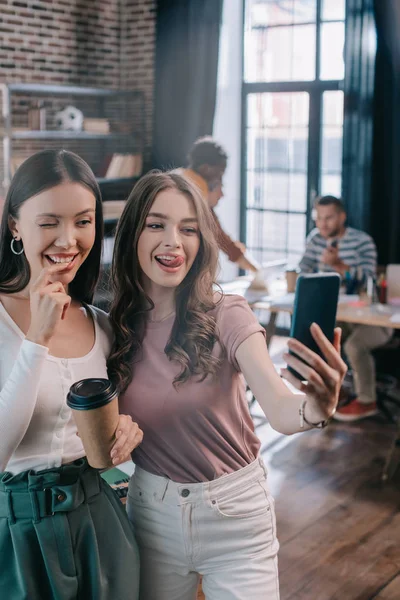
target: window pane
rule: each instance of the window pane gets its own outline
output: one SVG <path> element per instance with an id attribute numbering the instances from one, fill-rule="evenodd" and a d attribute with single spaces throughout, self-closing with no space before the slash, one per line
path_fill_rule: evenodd
<path id="1" fill-rule="evenodd" d="M 282 251 L 285 255 L 287 244 L 287 214 L 273 213 L 265 212 L 267 213 L 263 213 L 263 245 L 268 248 L 273 249 L 276 251 Z"/>
<path id="2" fill-rule="evenodd" d="M 247 247 L 253 256 L 258 255 L 258 259 L 264 262 L 275 257 L 270 254 L 279 255 L 274 258 L 282 257 L 290 257 L 289 259 L 294 265 L 298 262 L 304 250 L 306 234 L 306 215 L 294 215 L 271 212 L 260 212 L 249 210 L 247 212 Z M 260 254 L 260 248 L 264 250 Z"/>
<path id="3" fill-rule="evenodd" d="M 345 0 L 323 0 L 322 7 L 322 20 L 345 20 Z"/>
<path id="4" fill-rule="evenodd" d="M 330 126 L 336 126 L 343 127 L 343 107 L 344 97 L 342 91 L 332 91 L 330 92 L 325 92 L 323 96 L 323 124 Z"/>
<path id="5" fill-rule="evenodd" d="M 259 81 L 271 82 L 276 81 L 307 81 L 315 79 L 316 25 L 301 25 L 297 26 L 255 29 L 246 32 L 245 41 L 245 79 L 250 82 Z"/>
<path id="6" fill-rule="evenodd" d="M 306 211 L 307 207 L 307 174 L 305 173 L 303 174 L 293 173 L 290 175 L 289 186 L 289 210 L 294 211 Z"/>
<path id="7" fill-rule="evenodd" d="M 247 12 L 246 19 L 249 27 L 264 27 L 274 25 L 301 23 L 311 23 L 316 21 L 316 0 L 266 0 L 262 1 L 258 0 L 247 0 Z"/>
<path id="8" fill-rule="evenodd" d="M 321 144 L 322 151 L 321 158 L 320 192 L 322 195 L 331 194 L 337 196 L 341 195 L 342 154 L 343 140 L 343 103 L 344 99 L 343 92 L 339 91 L 330 91 L 323 94 L 323 110 L 322 121 Z"/>
<path id="9" fill-rule="evenodd" d="M 278 210 L 300 211 L 305 212 L 307 204 L 307 177 L 306 173 L 302 174 L 294 173 L 279 173 L 270 171 L 263 173 L 248 173 L 247 184 L 247 203 L 249 207 Z"/>
<path id="10" fill-rule="evenodd" d="M 343 79 L 344 75 L 344 59 L 343 55 L 344 51 L 344 36 L 345 32 L 344 23 L 325 23 L 321 25 L 321 61 L 320 78 L 323 80 Z"/>
<path id="11" fill-rule="evenodd" d="M 271 93 L 251 94 L 248 98 L 248 121 L 252 126 L 247 129 L 247 206 L 252 207 L 259 207 L 264 209 L 306 211 L 308 148 L 309 94 L 302 92 L 296 93 Z"/>
<path id="12" fill-rule="evenodd" d="M 320 191 L 321 195 L 332 195 L 340 198 L 342 193 L 341 189 L 342 181 L 341 173 L 336 175 L 328 175 L 324 174 L 321 178 L 321 182 Z"/>
<path id="13" fill-rule="evenodd" d="M 279 173 L 265 172 L 267 173 L 257 174 L 255 178 L 256 181 L 253 193 L 254 201 L 254 206 L 260 207 L 266 209 L 287 210 L 288 205 L 289 183 L 289 179 L 286 173 Z M 252 195 L 251 194 L 251 181 L 249 177 L 248 194 L 247 193 L 248 205 L 251 206 Z"/>
<path id="14" fill-rule="evenodd" d="M 269 93 L 251 94 L 248 98 L 248 114 L 247 121 L 250 126 L 260 129 L 265 128 L 277 129 L 282 127 L 295 126 L 308 126 L 309 116 L 309 97 L 307 93 L 300 92 L 298 93 Z"/>
<path id="15" fill-rule="evenodd" d="M 289 253 L 303 253 L 305 247 L 306 229 L 306 219 L 305 215 L 289 215 L 288 220 L 288 247 Z"/>
<path id="16" fill-rule="evenodd" d="M 247 232 L 246 233 L 247 246 L 253 255 L 259 260 L 259 257 L 256 257 L 254 250 L 263 247 L 262 224 L 261 216 L 261 212 L 248 209 L 246 215 L 247 222 L 246 225 Z"/>
<path id="17" fill-rule="evenodd" d="M 322 173 L 330 173 L 341 172 L 342 168 L 342 128 L 324 127 L 322 143 Z"/>

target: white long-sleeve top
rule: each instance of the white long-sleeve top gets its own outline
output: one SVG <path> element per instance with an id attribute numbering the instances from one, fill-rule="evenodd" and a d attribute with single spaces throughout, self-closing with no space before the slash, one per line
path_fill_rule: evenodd
<path id="1" fill-rule="evenodd" d="M 66 397 L 71 385 L 81 379 L 92 377 L 107 377 L 106 360 L 110 352 L 112 336 L 107 314 L 94 307 L 90 307 L 95 325 L 95 342 L 89 353 L 83 357 L 63 359 L 50 355 L 47 348 L 26 340 L 25 336 L 8 314 L 0 301 L 0 472 L 7 471 L 15 474 L 28 469 L 40 470 L 59 466 L 82 457 L 85 453 L 73 419 L 71 410 L 66 403 Z"/>

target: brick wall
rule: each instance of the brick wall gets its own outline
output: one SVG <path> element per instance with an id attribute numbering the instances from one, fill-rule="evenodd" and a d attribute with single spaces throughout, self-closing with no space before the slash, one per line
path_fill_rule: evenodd
<path id="1" fill-rule="evenodd" d="M 152 113 L 155 0 L 0 0 L 0 82 L 33 82 L 113 88 L 125 88 L 143 90 L 146 95 L 146 147 L 145 154 L 148 158 L 151 141 Z M 63 146 L 78 152 L 92 163 L 97 151 L 96 169 L 99 165 L 102 149 L 94 142 L 63 142 Z M 32 98 L 20 98 L 14 107 L 16 116 L 14 123 L 23 122 Z M 56 109 L 67 103 L 66 99 L 48 102 L 48 116 L 50 121 Z M 38 145 L 18 142 L 20 151 L 28 153 L 36 150 Z M 0 156 L 0 169 L 2 172 L 2 156 Z M 46 147 L 55 144 L 46 142 Z"/>
<path id="2" fill-rule="evenodd" d="M 155 36 L 155 22 L 156 0 L 122 0 L 121 7 L 121 74 L 123 85 L 129 89 L 139 89 L 144 91 L 146 102 L 145 106 L 146 122 L 146 146 L 149 150 L 151 143 L 153 112 L 154 66 Z M 149 151 L 146 156 L 149 158 Z"/>

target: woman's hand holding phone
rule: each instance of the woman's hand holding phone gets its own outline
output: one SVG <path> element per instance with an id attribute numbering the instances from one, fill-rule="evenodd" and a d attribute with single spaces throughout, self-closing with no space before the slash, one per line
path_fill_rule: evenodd
<path id="1" fill-rule="evenodd" d="M 302 376 L 303 381 L 300 380 L 287 369 L 282 369 L 282 376 L 297 389 L 305 394 L 310 402 L 308 420 L 315 422 L 327 419 L 332 415 L 337 405 L 342 382 L 347 371 L 347 367 L 340 354 L 341 328 L 335 328 L 333 344 L 329 341 L 317 324 L 313 323 L 310 328 L 312 336 L 326 361 L 298 340 L 291 338 L 288 343 L 289 350 L 295 354 L 285 354 L 284 358 L 289 366 Z"/>

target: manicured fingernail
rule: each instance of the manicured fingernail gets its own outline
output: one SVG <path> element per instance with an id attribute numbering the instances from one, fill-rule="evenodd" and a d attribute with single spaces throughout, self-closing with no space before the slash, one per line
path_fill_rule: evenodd
<path id="1" fill-rule="evenodd" d="M 118 458 L 116 457 L 112 459 L 112 463 L 115 464 L 119 463 L 118 462 Z"/>

